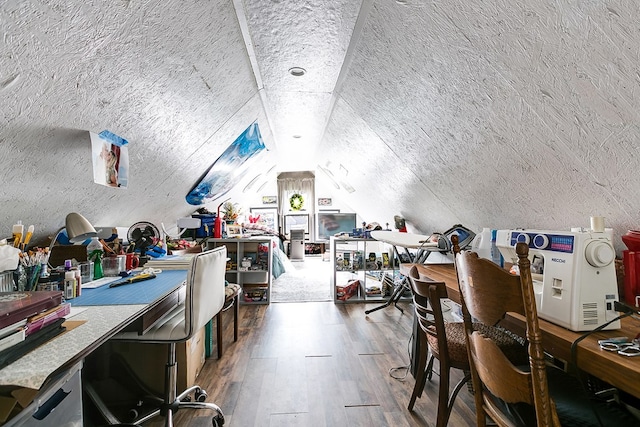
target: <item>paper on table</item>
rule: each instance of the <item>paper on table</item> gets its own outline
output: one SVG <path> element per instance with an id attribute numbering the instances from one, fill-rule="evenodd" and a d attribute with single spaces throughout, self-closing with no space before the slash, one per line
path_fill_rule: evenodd
<path id="1" fill-rule="evenodd" d="M 67 319 L 71 318 L 76 315 L 81 313 L 87 309 L 87 307 L 76 307 L 72 306 L 69 314 L 65 316 L 63 316 Z"/>
<path id="2" fill-rule="evenodd" d="M 115 281 L 122 279 L 122 277 L 102 277 L 104 278 L 94 280 L 89 282 L 86 282 L 82 283 L 82 289 L 90 289 L 97 288 Z"/>

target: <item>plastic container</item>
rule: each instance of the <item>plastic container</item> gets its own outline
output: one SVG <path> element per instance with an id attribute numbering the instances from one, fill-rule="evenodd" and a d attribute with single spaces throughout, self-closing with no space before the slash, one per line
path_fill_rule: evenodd
<path id="1" fill-rule="evenodd" d="M 478 253 L 479 258 L 492 259 L 492 230 L 489 228 L 483 228 L 481 233 L 476 235 L 472 243 L 471 251 Z"/>
<path id="2" fill-rule="evenodd" d="M 193 214 L 191 218 L 199 218 L 201 221 L 201 226 L 197 229 L 193 230 L 195 238 L 201 238 L 205 237 L 214 236 L 214 229 L 216 217 L 216 214 Z"/>
<path id="3" fill-rule="evenodd" d="M 504 259 L 496 245 L 497 231 L 497 230 L 493 229 L 495 230 L 491 230 L 491 259 L 493 262 L 501 267 L 504 267 Z"/>

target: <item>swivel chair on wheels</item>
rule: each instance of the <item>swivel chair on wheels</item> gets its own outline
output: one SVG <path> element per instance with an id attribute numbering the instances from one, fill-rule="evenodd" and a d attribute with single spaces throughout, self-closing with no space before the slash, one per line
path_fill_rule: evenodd
<path id="1" fill-rule="evenodd" d="M 194 256 L 187 274 L 185 301 L 165 316 L 145 334 L 139 335 L 135 332 L 124 332 L 117 335 L 112 339 L 150 343 L 168 343 L 168 351 L 165 374 L 165 380 L 163 401 L 158 409 L 134 422 L 138 425 L 158 415 L 165 416 L 165 427 L 173 426 L 173 414 L 181 408 L 206 409 L 214 411 L 213 426 L 221 426 L 225 423 L 223 413 L 217 405 L 204 402 L 207 397 L 206 392 L 196 385 L 178 394 L 176 388 L 177 378 L 176 343 L 188 340 L 211 320 L 223 307 L 225 300 L 225 273 L 227 254 L 225 245 L 215 249 L 200 253 Z M 196 401 L 191 401 L 189 395 L 194 392 Z"/>

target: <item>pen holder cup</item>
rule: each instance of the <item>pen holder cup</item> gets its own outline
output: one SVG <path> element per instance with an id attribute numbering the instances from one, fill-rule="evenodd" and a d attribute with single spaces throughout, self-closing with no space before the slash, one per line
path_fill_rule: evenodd
<path id="1" fill-rule="evenodd" d="M 102 263 L 103 273 L 105 277 L 113 277 L 120 276 L 120 272 L 126 271 L 126 257 L 123 255 L 119 255 L 115 257 L 107 257 L 103 258 Z"/>

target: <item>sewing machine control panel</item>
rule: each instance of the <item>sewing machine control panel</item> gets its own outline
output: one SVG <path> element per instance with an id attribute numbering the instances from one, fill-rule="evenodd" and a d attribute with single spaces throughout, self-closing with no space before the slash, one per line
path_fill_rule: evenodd
<path id="1" fill-rule="evenodd" d="M 511 247 L 515 246 L 519 242 L 524 242 L 531 248 L 542 250 L 546 250 L 565 253 L 574 253 L 574 236 L 568 235 L 541 233 L 532 233 L 524 231 L 513 231 L 511 234 Z"/>

